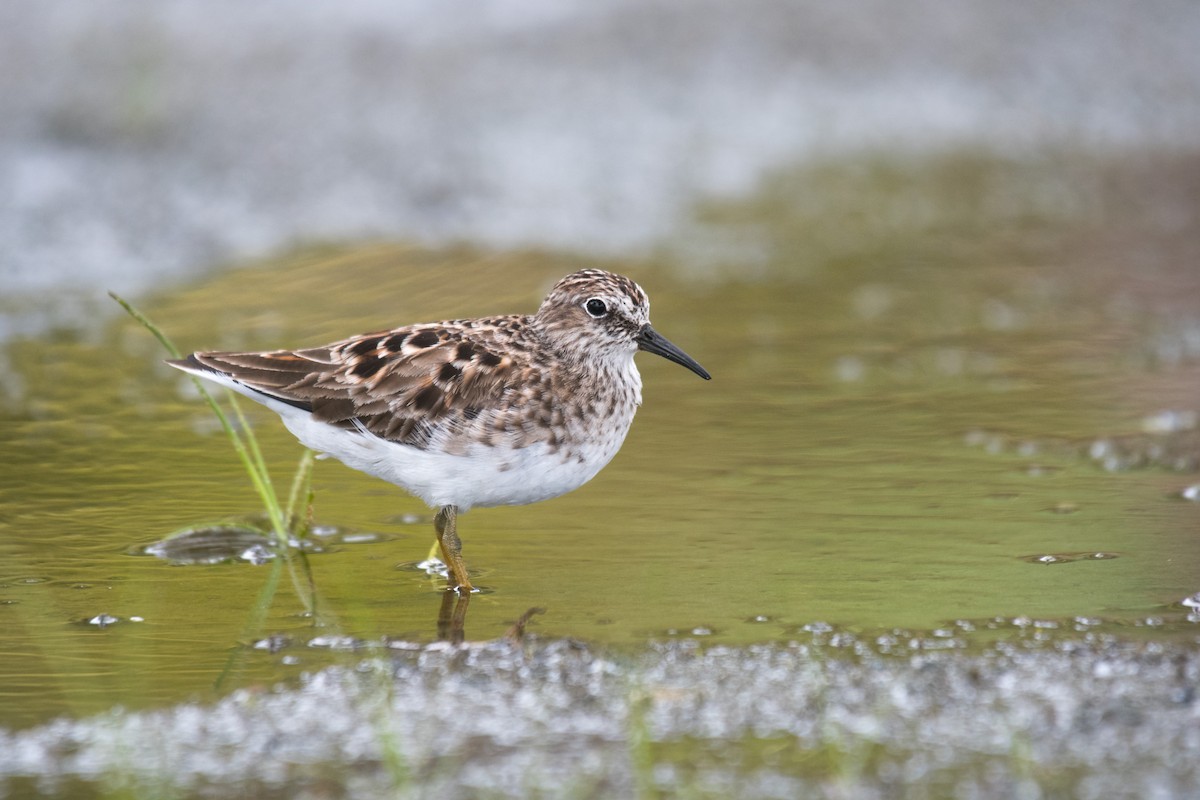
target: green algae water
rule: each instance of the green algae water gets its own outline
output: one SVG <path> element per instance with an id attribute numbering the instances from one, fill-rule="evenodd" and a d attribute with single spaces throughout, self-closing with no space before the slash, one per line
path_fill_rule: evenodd
<path id="1" fill-rule="evenodd" d="M 635 277 L 651 295 L 653 324 L 713 373 L 710 383 L 658 358 L 640 356 L 645 401 L 621 453 L 590 485 L 534 506 L 475 510 L 459 519 L 465 557 L 478 587 L 464 622 L 467 639 L 495 639 L 533 607 L 530 632 L 627 648 L 675 636 L 729 644 L 787 640 L 817 623 L 867 631 L 984 624 L 1000 619 L 1083 620 L 1153 628 L 1163 637 L 1196 637 L 1184 600 L 1200 589 L 1199 505 L 1186 499 L 1197 482 L 1200 292 L 1189 229 L 1200 203 L 1167 218 L 1116 169 L 1104 173 L 1119 190 L 1095 197 L 1079 187 L 1090 165 L 1051 173 L 993 161 L 967 158 L 799 171 L 776 178 L 751 200 L 703 209 L 693 228 L 653 258 L 603 264 L 572 254 L 430 250 L 382 243 L 309 250 L 230 270 L 138 301 L 184 350 L 297 347 L 412 322 L 534 310 L 551 283 L 568 272 L 594 264 Z M 429 642 L 438 637 L 443 583 L 417 568 L 433 542 L 432 512 L 397 488 L 329 461 L 318 462 L 313 479 L 317 550 L 308 556 L 319 607 L 314 618 L 285 577 L 257 623 L 255 609 L 273 567 L 247 561 L 185 566 L 144 552 L 172 532 L 256 514 L 258 499 L 213 417 L 146 331 L 117 314 L 94 334 L 53 333 L 3 346 L 5 405 L 0 423 L 0 725 L 19 728 L 56 715 L 159 705 L 294 676 L 391 641 Z M 283 492 L 302 451 L 273 414 L 246 408 Z"/>

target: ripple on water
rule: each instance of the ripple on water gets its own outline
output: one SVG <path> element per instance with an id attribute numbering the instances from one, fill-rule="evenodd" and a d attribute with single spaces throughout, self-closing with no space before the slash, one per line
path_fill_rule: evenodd
<path id="1" fill-rule="evenodd" d="M 18 576 L 5 580 L 0 584 L 0 588 L 7 588 L 11 586 L 16 586 L 37 585 L 51 582 L 51 578 L 46 576 L 36 575 L 26 575 L 24 576 Z"/>
<path id="2" fill-rule="evenodd" d="M 125 622 L 141 622 L 145 619 L 137 615 L 125 618 L 106 613 L 100 613 L 92 616 L 81 619 L 77 621 L 78 624 L 100 628 L 107 628 Z"/>
<path id="3" fill-rule="evenodd" d="M 1086 561 L 1111 560 L 1119 558 L 1119 554 L 1108 552 L 1094 551 L 1028 555 L 1019 557 L 1020 560 L 1030 563 L 1041 564 L 1059 564 Z"/>
<path id="4" fill-rule="evenodd" d="M 178 565 L 207 565 L 242 562 L 260 565 L 273 559 L 277 555 L 278 545 L 270 532 L 255 521 L 246 522 L 235 521 L 188 527 L 174 533 L 159 541 L 130 550 L 134 555 L 150 555 Z M 362 531 L 334 526 L 311 526 L 307 537 L 289 540 L 289 545 L 310 554 L 330 553 L 340 545 L 370 544 L 386 541 L 394 537 L 371 531 Z"/>
<path id="5" fill-rule="evenodd" d="M 178 565 L 207 565 L 237 562 L 260 564 L 270 560 L 275 554 L 275 542 L 259 529 L 235 524 L 215 524 L 188 528 L 174 533 L 164 539 L 134 550 L 135 554 L 153 556 Z"/>

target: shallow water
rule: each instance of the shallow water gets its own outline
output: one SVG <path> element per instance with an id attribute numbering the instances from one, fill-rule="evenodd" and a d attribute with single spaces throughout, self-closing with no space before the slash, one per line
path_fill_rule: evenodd
<path id="1" fill-rule="evenodd" d="M 1196 478 L 1195 410 L 1200 377 L 1200 296 L 1188 228 L 1196 213 L 1189 194 L 1169 217 L 1140 191 L 1154 171 L 1110 171 L 1111 192 L 1093 197 L 1076 180 L 1097 165 L 1076 165 L 1049 178 L 998 162 L 963 159 L 875 169 L 858 167 L 785 174 L 750 201 L 707 209 L 688 234 L 648 262 L 603 264 L 636 277 L 652 296 L 654 324 L 714 374 L 711 383 L 661 359 L 640 355 L 646 402 L 620 455 L 592 483 L 571 495 L 535 506 L 476 510 L 459 520 L 469 567 L 484 592 L 471 599 L 466 636 L 494 639 L 534 606 L 533 632 L 623 646 L 679 635 L 727 643 L 786 640 L 818 620 L 856 630 L 929 629 L 957 620 L 1084 618 L 1154 628 L 1175 639 L 1198 635 L 1180 600 L 1196 592 L 1200 561 L 1195 535 L 1200 507 L 1180 495 Z M 182 567 L 138 552 L 176 529 L 255 513 L 258 503 L 230 447 L 185 379 L 160 363 L 162 351 L 145 331 L 122 316 L 93 336 L 54 334 L 8 344 L 1 357 L 7 401 L 0 436 L 0 725 L 18 728 L 60 713 L 83 714 L 120 704 L 145 707 L 293 675 L 347 657 L 316 637 L 434 640 L 442 585 L 414 568 L 432 544 L 431 512 L 399 490 L 328 461 L 316 465 L 314 520 L 345 535 L 310 557 L 323 625 L 316 627 L 285 576 L 261 626 L 252 612 L 271 568 L 243 563 Z M 144 298 L 139 305 L 185 349 L 256 348 L 310 344 L 396 324 L 534 308 L 554 279 L 589 262 L 577 256 L 370 244 L 296 252 Z M 248 410 L 282 488 L 301 451 L 269 411 Z M 275 653 L 250 645 L 273 633 L 292 643 Z"/>

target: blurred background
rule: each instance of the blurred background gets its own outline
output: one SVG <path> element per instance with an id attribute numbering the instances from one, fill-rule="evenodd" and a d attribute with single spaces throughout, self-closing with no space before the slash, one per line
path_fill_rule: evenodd
<path id="1" fill-rule="evenodd" d="M 644 252 L 677 236 L 700 202 L 746 196 L 779 169 L 874 150 L 890 157 L 968 147 L 1020 158 L 1047 152 L 1128 152 L 1194 148 L 1200 135 L 1200 7 L 1189 0 L 1020 2 L 1009 3 L 863 0 L 834 4 L 788 0 L 627 0 L 600 4 L 557 0 L 285 2 L 111 0 L 77 3 L 8 0 L 0 15 L 0 338 L 81 324 L 112 311 L 101 289 L 137 292 L 302 243 L 381 237 L 435 243 L 466 241 L 493 246 L 533 245 L 609 255 Z"/>
<path id="2" fill-rule="evenodd" d="M 654 325 L 712 372 L 711 382 L 644 355 L 645 404 L 621 453 L 591 484 L 552 502 L 472 512 L 459 523 L 474 583 L 466 638 L 497 640 L 531 607 L 530 636 L 649 654 L 723 644 L 739 679 L 715 693 L 701 665 L 684 689 L 638 689 L 630 713 L 593 710 L 630 727 L 608 743 L 618 755 L 595 761 L 598 737 L 584 716 L 573 734 L 535 720 L 519 747 L 506 735 L 522 720 L 501 701 L 492 727 L 432 696 L 413 734 L 393 739 L 413 767 L 459 780 L 461 763 L 508 762 L 513 796 L 561 793 L 555 766 L 593 765 L 580 786 L 603 786 L 631 757 L 664 781 L 636 720 L 685 696 L 726 698 L 716 717 L 748 721 L 703 754 L 732 753 L 730 787 L 781 752 L 755 708 L 790 714 L 772 689 L 839 650 L 817 702 L 798 689 L 794 718 L 820 718 L 782 773 L 845 797 L 896 797 L 897 776 L 919 776 L 912 796 L 1031 797 L 1185 796 L 1198 782 L 1193 692 L 1200 596 L 1200 4 L 1192 0 L 909 0 L 473 0 L 92 0 L 0 2 L 0 654 L 0 776 L 103 775 L 84 740 L 112 749 L 116 772 L 157 752 L 164 777 L 221 797 L 310 796 L 257 790 L 193 718 L 237 688 L 303 684 L 303 675 L 401 649 L 421 660 L 445 628 L 442 584 L 418 568 L 433 539 L 428 508 L 389 485 L 326 461 L 317 466 L 311 563 L 319 614 L 285 580 L 272 596 L 266 547 L 189 553 L 173 535 L 258 525 L 259 500 L 192 385 L 161 363 L 165 351 L 105 295 L 110 288 L 134 300 L 186 350 L 296 347 L 405 323 L 534 309 L 552 281 L 584 265 L 631 274 L 653 297 Z M 190 778 L 153 726 L 66 736 L 56 717 L 86 721 L 114 709 L 182 709 L 184 751 L 202 754 Z M 281 736 L 333 742 L 374 725 L 333 718 L 353 705 L 316 698 L 309 726 L 281 714 Z M 248 411 L 280 488 L 301 450 L 269 411 Z M 991 648 L 1043 657 L 1022 673 L 980 678 L 970 653 Z M 1142 700 L 1127 699 L 1157 648 L 1178 648 L 1177 693 L 1150 674 Z M 789 673 L 747 655 L 760 644 L 817 649 Z M 928 736 L 926 707 L 909 701 L 920 684 L 958 720 L 942 738 Z M 969 688 L 965 700 L 944 703 L 943 680 L 919 665 L 934 650 Z M 672 749 L 689 761 L 705 730 L 687 727 Z M 271 770 L 276 739 L 237 753 Z M 1099 787 L 1037 794 L 1032 778 Z M 839 687 L 866 712 L 839 712 Z M 986 685 L 997 691 L 994 707 L 970 698 Z M 1004 729 L 991 739 L 977 709 Z"/>

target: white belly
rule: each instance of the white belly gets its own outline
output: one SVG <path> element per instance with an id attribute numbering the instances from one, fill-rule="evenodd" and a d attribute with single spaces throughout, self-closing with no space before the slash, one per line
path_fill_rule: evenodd
<path id="1" fill-rule="evenodd" d="M 589 480 L 610 461 L 622 444 L 629 426 L 610 431 L 605 439 L 573 451 L 567 448 L 552 453 L 549 444 L 537 443 L 521 448 L 475 446 L 465 454 L 457 455 L 390 442 L 369 434 L 336 428 L 313 420 L 309 414 L 295 409 L 282 410 L 277 408 L 289 430 L 307 447 L 334 457 L 348 466 L 400 486 L 433 507 L 453 505 L 463 512 L 474 506 L 520 505 L 556 497 L 576 489 Z"/>
<path id="2" fill-rule="evenodd" d="M 385 440 L 370 434 L 315 421 L 309 413 L 250 388 L 223 374 L 191 370 L 187 371 L 230 388 L 257 401 L 279 414 L 287 428 L 307 447 L 340 460 L 348 466 L 398 485 L 435 508 L 453 504 L 462 512 L 474 506 L 522 505 L 556 497 L 574 490 L 595 476 L 614 456 L 623 443 L 641 399 L 641 380 L 631 355 L 620 365 L 621 371 L 605 376 L 613 384 L 627 388 L 626 402 L 618 405 L 603 422 L 578 420 L 558 450 L 543 442 L 521 447 L 474 445 L 463 454 L 450 454 L 436 448 L 422 449 Z"/>

